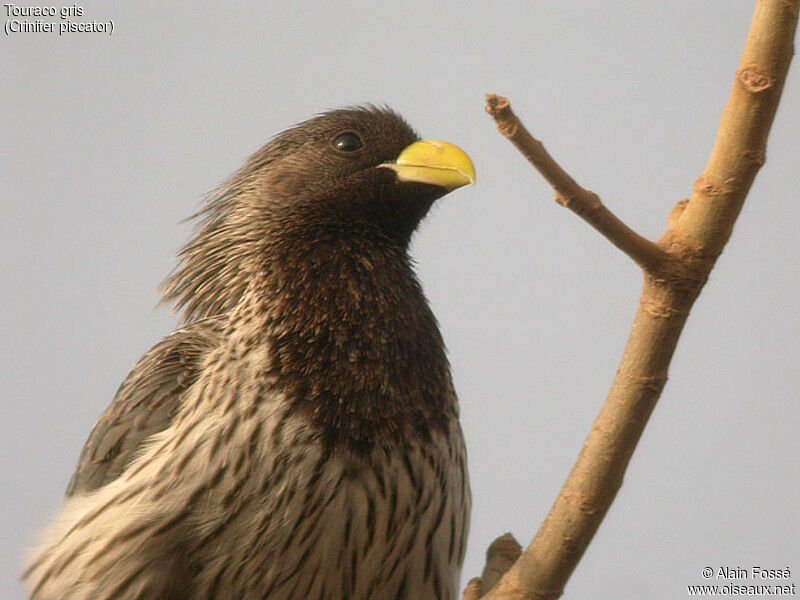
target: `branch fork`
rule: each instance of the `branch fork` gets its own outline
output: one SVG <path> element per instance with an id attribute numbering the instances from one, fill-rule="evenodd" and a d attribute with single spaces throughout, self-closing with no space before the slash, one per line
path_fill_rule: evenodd
<path id="1" fill-rule="evenodd" d="M 500 133 L 510 141 L 553 187 L 557 203 L 571 210 L 597 230 L 645 270 L 657 270 L 671 259 L 669 254 L 655 243 L 641 236 L 623 222 L 604 205 L 597 194 L 580 186 L 555 160 L 547 151 L 542 142 L 533 137 L 525 126 L 513 111 L 507 98 L 493 94 L 486 94 L 486 110 L 494 119 Z"/>
<path id="2" fill-rule="evenodd" d="M 508 139 L 553 187 L 556 201 L 582 218 L 641 267 L 644 277 L 642 294 L 621 362 L 605 402 L 571 472 L 553 506 L 530 545 L 522 553 L 510 533 L 497 539 L 489 548 L 483 576 L 470 581 L 463 600 L 553 600 L 558 598 L 619 490 L 625 470 L 652 411 L 667 380 L 668 367 L 689 312 L 729 238 L 740 210 L 760 166 L 764 163 L 767 139 L 792 57 L 800 0 L 758 0 L 749 34 L 708 165 L 695 184 L 691 198 L 679 201 L 669 216 L 667 231 L 657 243 L 649 240 L 633 230 L 610 211 L 596 194 L 580 186 L 552 157 L 514 113 L 507 98 L 491 94 L 486 96 L 486 110 L 494 119 L 501 134 Z"/>

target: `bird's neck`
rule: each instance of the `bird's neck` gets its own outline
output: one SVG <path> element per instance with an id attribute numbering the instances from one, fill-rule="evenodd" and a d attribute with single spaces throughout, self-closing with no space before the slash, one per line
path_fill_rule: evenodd
<path id="1" fill-rule="evenodd" d="M 330 447 L 364 451 L 376 446 L 403 443 L 445 427 L 455 408 L 445 350 L 439 329 L 403 248 L 361 234 L 356 238 L 334 233 L 316 236 L 312 242 L 297 244 L 284 243 L 264 260 L 253 300 L 260 305 L 249 314 L 260 314 L 260 328 L 272 356 L 271 370 L 295 411 L 308 417 Z"/>

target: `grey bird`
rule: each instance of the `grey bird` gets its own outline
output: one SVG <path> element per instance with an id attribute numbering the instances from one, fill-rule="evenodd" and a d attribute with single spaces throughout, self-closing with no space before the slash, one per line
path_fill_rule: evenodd
<path id="1" fill-rule="evenodd" d="M 436 199 L 476 179 L 474 168 L 465 152 L 442 141 L 421 141 L 407 123 L 389 109 L 367 106 L 323 113 L 274 137 L 207 200 L 194 239 L 181 251 L 179 266 L 165 283 L 164 298 L 182 311 L 184 325 L 139 360 L 90 434 L 61 508 L 33 553 L 23 577 L 32 597 L 39 600 L 228 599 L 456 599 L 471 505 L 465 449 L 444 343 L 407 254 L 411 235 Z"/>

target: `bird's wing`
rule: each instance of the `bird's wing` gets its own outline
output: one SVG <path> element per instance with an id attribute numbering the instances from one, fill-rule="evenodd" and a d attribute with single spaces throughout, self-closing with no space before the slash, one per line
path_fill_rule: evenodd
<path id="1" fill-rule="evenodd" d="M 178 408 L 181 395 L 198 377 L 203 358 L 217 343 L 221 334 L 221 318 L 217 317 L 195 322 L 173 333 L 150 350 L 134 367 L 117 392 L 114 399 L 94 427 L 81 453 L 76 470 L 66 492 L 66 496 L 93 491 L 117 478 L 136 455 L 145 440 L 168 427 Z"/>

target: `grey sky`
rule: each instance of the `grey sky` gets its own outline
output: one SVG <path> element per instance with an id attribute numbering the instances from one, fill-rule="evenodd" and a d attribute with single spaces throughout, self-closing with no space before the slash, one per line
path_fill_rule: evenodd
<path id="1" fill-rule="evenodd" d="M 362 102 L 388 103 L 404 115 L 424 136 L 452 141 L 469 151 L 478 169 L 478 187 L 460 190 L 439 202 L 414 239 L 420 276 L 448 343 L 470 456 L 474 509 L 464 580 L 479 573 L 489 540 L 508 530 L 527 544 L 556 496 L 611 383 L 638 298 L 641 277 L 629 260 L 572 214 L 553 203 L 551 191 L 497 132 L 483 110 L 483 92 L 505 93 L 533 132 L 583 185 L 597 191 L 613 211 L 647 237 L 659 237 L 674 203 L 689 195 L 706 162 L 747 32 L 754 1 L 595 2 L 566 0 L 478 4 L 450 3 L 251 3 L 85 2 L 83 21 L 114 21 L 114 33 L 17 33 L 0 39 L 2 100 L 2 215 L 0 222 L 2 418 L 0 422 L 0 598 L 23 598 L 17 579 L 22 552 L 56 510 L 88 431 L 136 360 L 176 325 L 167 309 L 154 310 L 157 288 L 191 229 L 180 220 L 195 212 L 203 196 L 272 135 L 324 109 Z M 800 434 L 800 359 L 798 202 L 800 198 L 800 65 L 794 63 L 770 139 L 767 156 L 729 245 L 688 321 L 665 390 L 614 505 L 567 588 L 566 598 L 684 598 L 687 584 L 701 584 L 704 566 L 791 567 L 792 581 L 800 584 Z"/>

